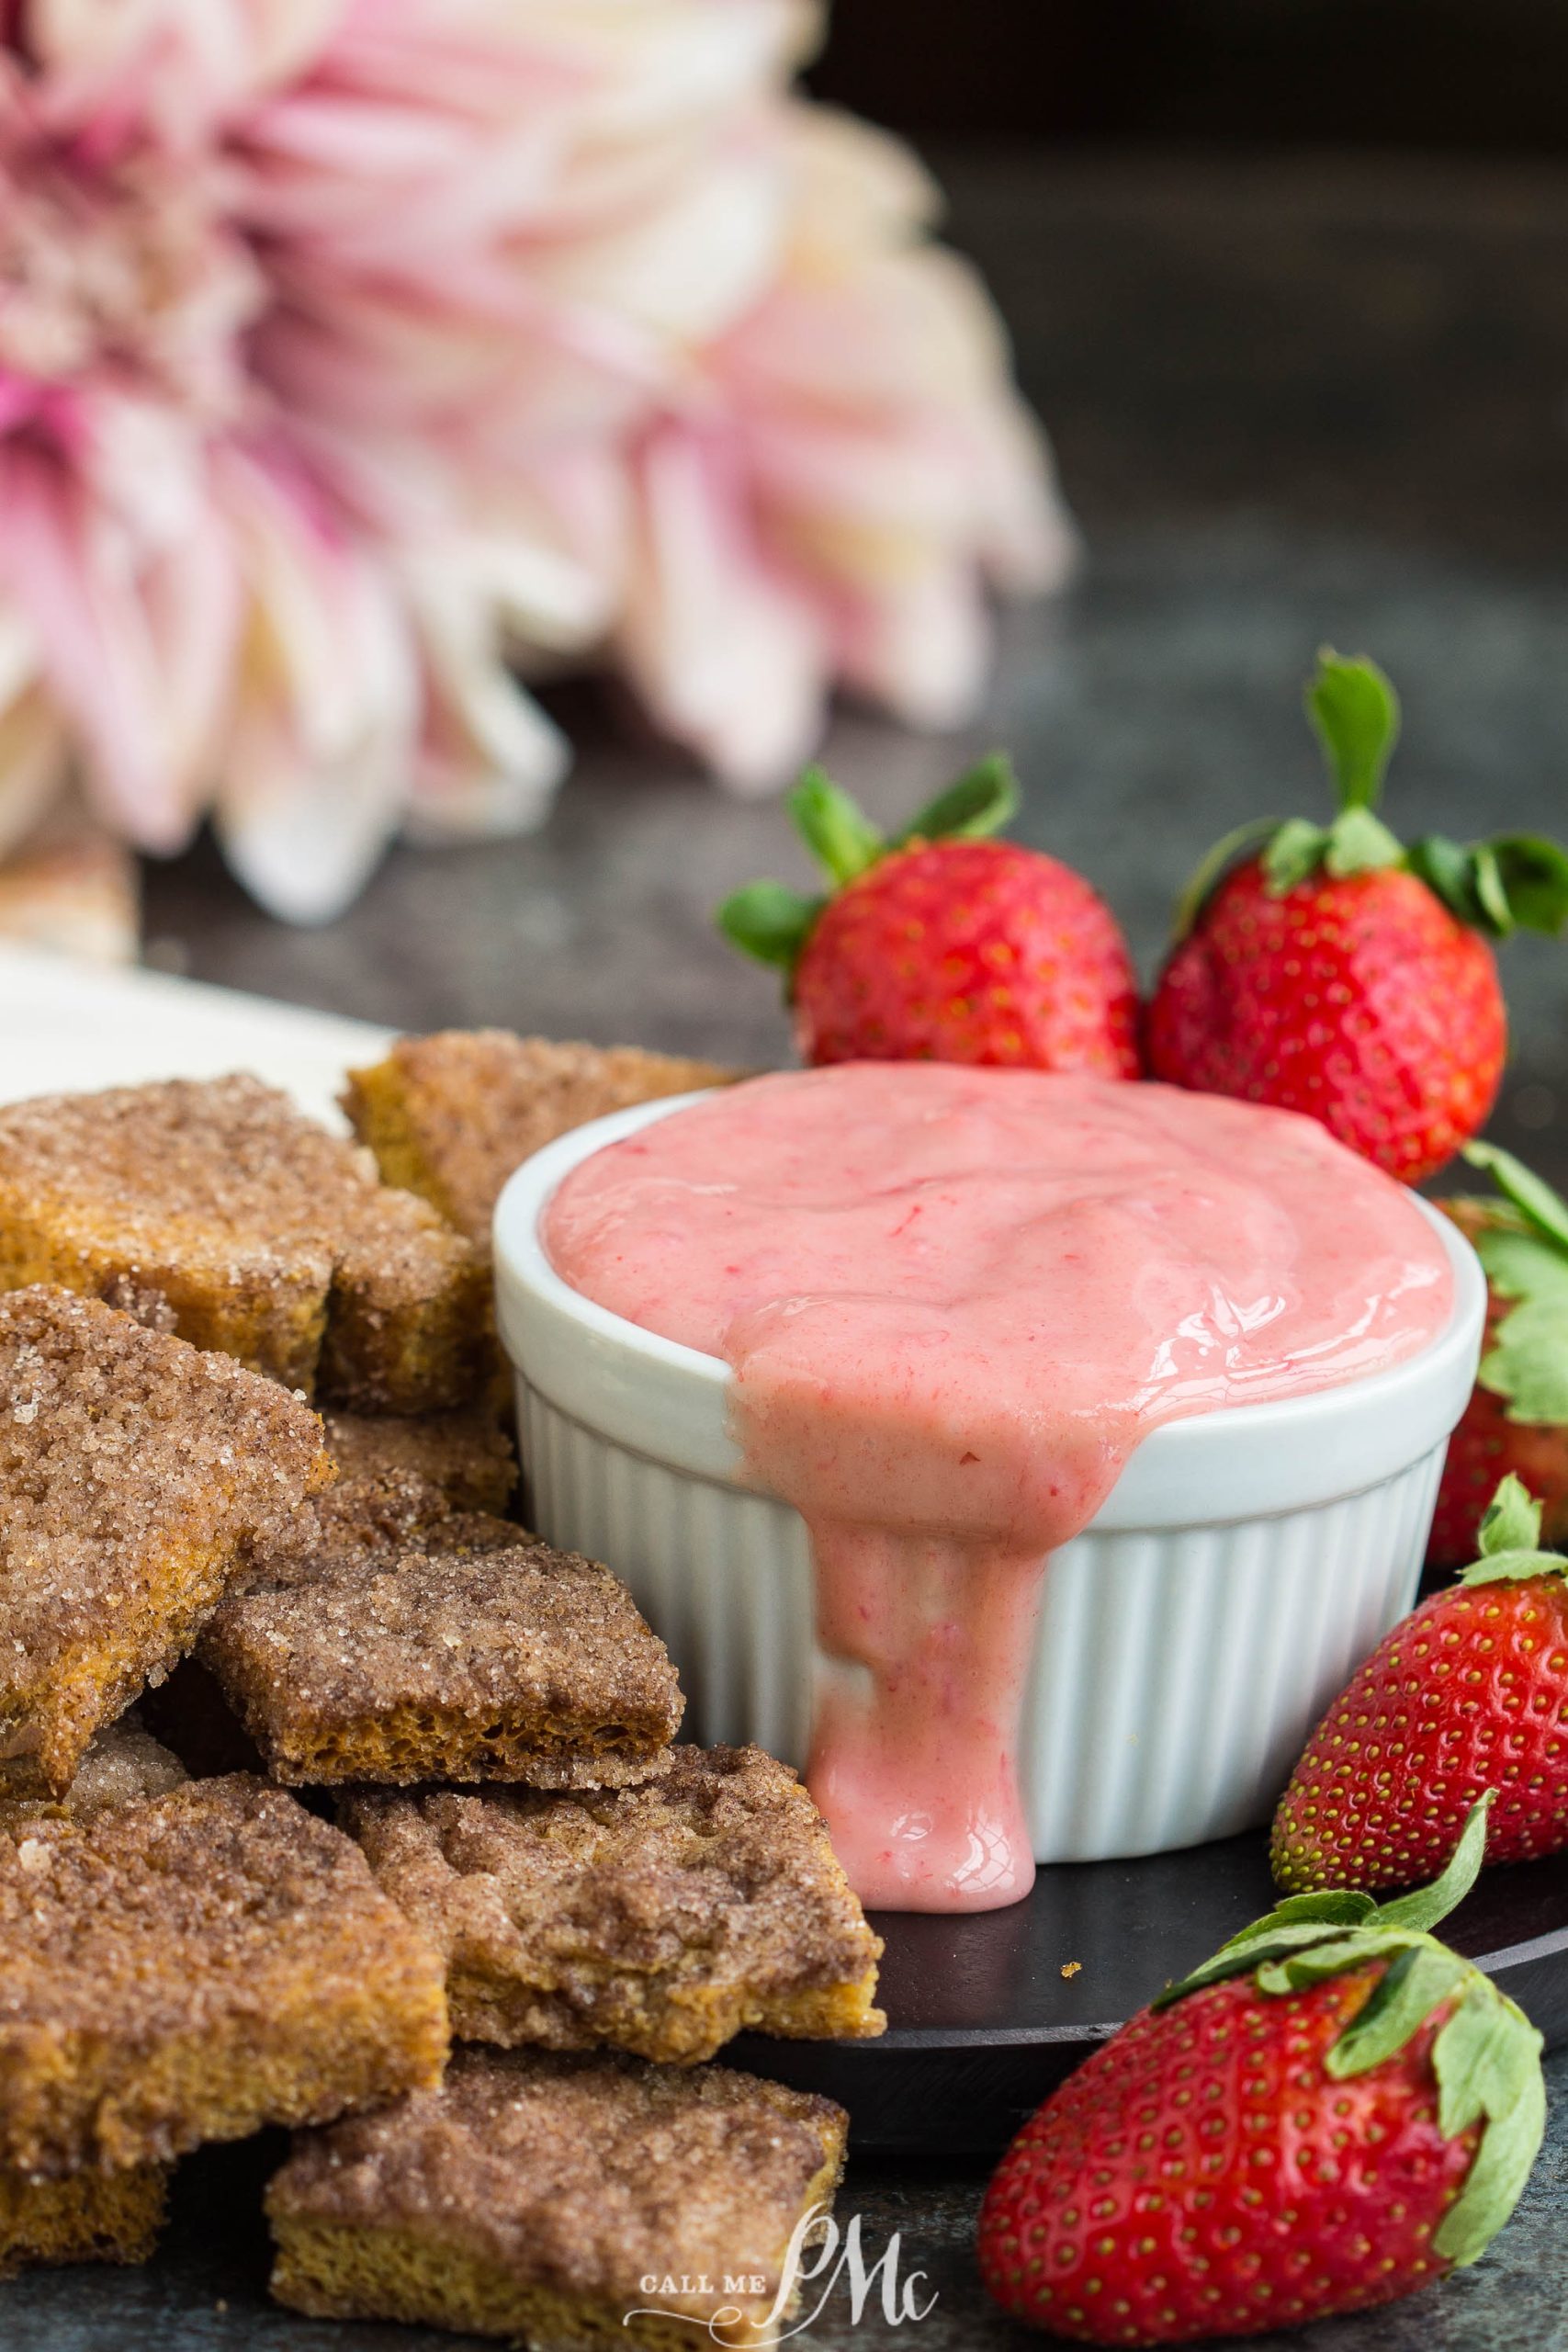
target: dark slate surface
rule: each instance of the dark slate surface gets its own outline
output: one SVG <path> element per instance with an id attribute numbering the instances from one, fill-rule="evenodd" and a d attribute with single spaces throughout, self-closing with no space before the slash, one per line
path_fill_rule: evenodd
<path id="1" fill-rule="evenodd" d="M 850 714 L 834 725 L 829 757 L 877 814 L 896 819 L 978 745 L 1009 742 L 1028 783 L 1025 836 L 1083 866 L 1111 896 L 1151 966 L 1176 881 L 1213 836 L 1246 815 L 1314 806 L 1314 762 L 1296 710 L 1299 682 L 1320 639 L 1379 654 L 1404 689 L 1409 718 L 1391 813 L 1410 831 L 1568 823 L 1568 172 L 1455 164 L 1132 160 L 953 163 L 957 231 L 991 270 L 1018 339 L 1023 376 L 1049 415 L 1091 555 L 1080 587 L 1065 605 L 1010 616 L 989 709 L 960 740 L 920 742 Z M 774 812 L 724 802 L 671 759 L 618 739 L 574 689 L 564 706 L 584 757 L 557 818 L 537 840 L 503 848 L 396 856 L 348 919 L 314 935 L 282 933 L 244 904 L 205 849 L 149 876 L 149 926 L 158 959 L 207 977 L 412 1027 L 483 1021 L 768 1061 L 785 1037 L 769 978 L 739 971 L 707 933 L 710 901 L 750 872 L 790 865 Z M 254 2200 L 266 2151 L 221 2152 L 186 2173 L 174 2248 L 151 2272 L 34 2279 L 3 2290 L 4 2352 L 205 2352 L 222 2346 L 351 2352 L 422 2341 L 400 2330 L 310 2325 L 267 2309 Z M 1323 2352 L 1543 2352 L 1568 2344 L 1568 2058 L 1553 2059 L 1550 2142 L 1517 2219 L 1472 2272 L 1389 2312 L 1324 2325 L 1292 2340 Z M 925 2323 L 897 2332 L 932 2351 L 1025 2340 L 987 2314 L 967 2256 L 978 2183 L 960 2169 L 859 2165 L 844 2193 L 874 2253 L 893 2227 L 941 2299 Z M 1508 952 L 1517 1048 L 1497 1131 L 1568 1182 L 1568 956 L 1529 941 Z M 874 2312 L 855 2329 L 840 2292 L 814 2333 L 835 2348 L 893 2335 Z"/>

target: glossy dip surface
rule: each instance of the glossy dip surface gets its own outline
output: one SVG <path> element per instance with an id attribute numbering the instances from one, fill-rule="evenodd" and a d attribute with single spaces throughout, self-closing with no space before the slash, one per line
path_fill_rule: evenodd
<path id="1" fill-rule="evenodd" d="M 884 1063 L 767 1076 L 719 1092 L 601 1150 L 568 1174 L 547 1210 L 543 1240 L 557 1272 L 581 1294 L 632 1322 L 730 1363 L 734 1425 L 752 1482 L 797 1509 L 811 1532 L 820 1653 L 808 1781 L 863 1900 L 893 1908 L 978 1909 L 1020 1898 L 1033 1876 L 1013 1760 L 1020 1697 L 1046 1559 L 1092 1519 L 1140 1438 L 1162 1422 L 1229 1406 L 1296 1397 L 1388 1368 L 1428 1344 L 1449 1319 L 1452 1284 L 1442 1246 L 1405 1191 L 1296 1115 L 1156 1086 L 929 1063 Z"/>

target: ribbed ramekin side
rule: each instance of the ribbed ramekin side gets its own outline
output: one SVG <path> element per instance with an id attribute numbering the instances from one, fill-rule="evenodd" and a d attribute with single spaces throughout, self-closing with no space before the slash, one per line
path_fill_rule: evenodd
<path id="1" fill-rule="evenodd" d="M 1040 1860 L 1095 1860 L 1170 1849 L 1226 1835 L 1266 1818 L 1311 1727 L 1359 1661 L 1412 1603 L 1441 1464 L 1442 1449 L 1358 1496 L 1275 1517 L 1214 1527 L 1087 1532 L 1053 1560 L 1046 1573 L 1021 1728 L 1021 1773 Z M 806 1760 L 814 1666 L 810 1569 L 805 1529 L 795 1512 L 769 1498 L 671 1469 L 586 1429 L 521 1382 L 519 1398 L 533 1522 L 549 1541 L 608 1561 L 671 1649 L 689 1701 L 683 1735 L 704 1742 L 752 1740 L 797 1766 Z"/>
<path id="2" fill-rule="evenodd" d="M 1362 1657 L 1412 1604 L 1441 1464 L 1442 1449 L 1360 1495 L 1269 1520 L 1148 1532 L 1086 1533 L 1048 1567 L 1022 1727 L 1021 1771 L 1039 1860 L 1092 1860 L 1173 1849 L 1226 1835 L 1266 1819 L 1311 1728 Z"/>

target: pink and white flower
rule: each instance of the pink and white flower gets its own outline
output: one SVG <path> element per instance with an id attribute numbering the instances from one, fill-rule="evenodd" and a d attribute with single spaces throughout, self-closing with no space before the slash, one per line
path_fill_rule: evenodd
<path id="1" fill-rule="evenodd" d="M 354 896 L 392 835 L 513 831 L 538 821 L 567 763 L 568 747 L 516 680 L 519 652 L 613 654 L 665 729 L 733 782 L 777 782 L 808 745 L 836 679 L 920 723 L 947 723 L 974 694 L 984 653 L 981 578 L 1032 586 L 1058 575 L 1067 542 L 982 293 L 958 263 L 924 242 L 928 189 L 903 152 L 786 96 L 815 20 L 799 0 L 0 0 L 0 857 L 69 786 L 125 841 L 166 853 L 210 812 L 236 871 L 264 903 L 292 920 L 322 920 Z"/>

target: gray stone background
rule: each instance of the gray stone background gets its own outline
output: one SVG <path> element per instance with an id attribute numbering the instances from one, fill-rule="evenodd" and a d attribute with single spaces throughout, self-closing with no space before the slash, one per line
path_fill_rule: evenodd
<path id="1" fill-rule="evenodd" d="M 1388 810 L 1408 831 L 1568 826 L 1568 168 L 1540 164 L 1006 157 L 949 155 L 953 233 L 986 264 L 1016 336 L 1021 376 L 1049 421 L 1088 549 L 1081 582 L 1063 602 L 1006 616 L 994 690 L 981 721 L 955 741 L 913 740 L 852 711 L 835 719 L 827 756 L 877 816 L 897 820 L 979 746 L 1010 745 L 1028 788 L 1023 836 L 1081 866 L 1112 899 L 1152 971 L 1177 884 L 1218 832 L 1259 810 L 1313 810 L 1321 786 L 1297 696 L 1318 642 L 1377 654 L 1403 688 L 1408 718 Z M 728 802 L 673 759 L 620 731 L 591 692 L 573 686 L 560 705 L 584 752 L 555 820 L 538 838 L 500 849 L 396 854 L 349 917 L 316 933 L 282 932 L 246 904 L 206 847 L 147 877 L 153 959 L 204 977 L 411 1027 L 486 1022 L 768 1062 L 787 1047 L 771 978 L 737 965 L 709 930 L 711 902 L 754 871 L 797 872 L 777 809 Z M 263 2154 L 218 2154 L 184 2194 L 173 2257 L 144 2275 L 39 2278 L 5 2290 L 0 2331 L 5 2352 L 184 2352 L 244 2345 L 291 2352 L 367 2352 L 439 2339 L 299 2322 L 265 2305 L 260 2234 L 232 2222 L 254 2200 Z M 1568 2060 L 1555 2061 L 1551 2139 L 1518 2218 L 1472 2272 L 1386 2313 L 1323 2325 L 1293 2339 L 1314 2352 L 1535 2352 L 1568 2343 Z M 934 2167 L 852 2171 L 844 2197 L 876 2248 L 893 2226 L 941 2299 L 919 2328 L 852 2327 L 840 2296 L 814 2333 L 831 2346 L 912 2339 L 925 2352 L 1026 2341 L 987 2312 L 967 2255 L 978 2182 Z M 1525 940 L 1506 951 L 1516 1046 L 1496 1131 L 1568 1183 L 1568 946 Z"/>

